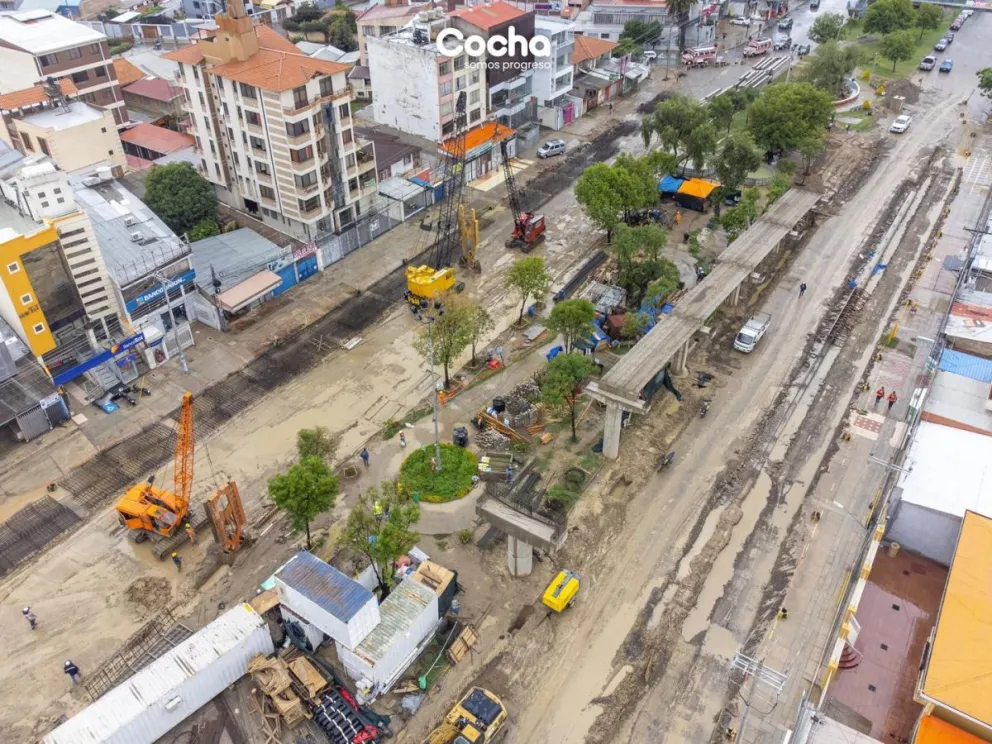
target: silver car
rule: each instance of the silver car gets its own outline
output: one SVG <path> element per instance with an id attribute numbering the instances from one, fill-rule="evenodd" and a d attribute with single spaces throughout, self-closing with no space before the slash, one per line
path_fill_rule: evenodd
<path id="1" fill-rule="evenodd" d="M 566 144 L 563 140 L 558 139 L 545 142 L 537 151 L 537 157 L 542 159 L 565 154 L 566 150 Z"/>

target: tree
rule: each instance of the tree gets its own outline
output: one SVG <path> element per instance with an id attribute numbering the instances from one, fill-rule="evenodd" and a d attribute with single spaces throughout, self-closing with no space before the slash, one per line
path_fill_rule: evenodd
<path id="1" fill-rule="evenodd" d="M 826 132 L 811 132 L 800 144 L 797 149 L 803 157 L 804 165 L 804 175 L 808 175 L 812 162 L 825 148 L 826 136 Z"/>
<path id="2" fill-rule="evenodd" d="M 893 61 L 893 73 L 899 61 L 905 61 L 914 57 L 916 42 L 914 33 L 910 30 L 893 31 L 883 37 L 880 46 L 880 53 L 882 57 Z"/>
<path id="3" fill-rule="evenodd" d="M 861 59 L 857 48 L 853 46 L 841 46 L 835 41 L 828 41 L 817 48 L 814 54 L 808 58 L 805 68 L 804 80 L 817 88 L 826 92 L 836 99 L 844 98 L 846 81 Z"/>
<path id="4" fill-rule="evenodd" d="M 215 219 L 211 218 L 207 218 L 194 225 L 187 233 L 187 237 L 190 242 L 195 242 L 210 237 L 215 236 L 220 234 L 220 228 Z"/>
<path id="5" fill-rule="evenodd" d="M 634 308 L 639 308 L 649 284 L 657 279 L 666 264 L 671 263 L 659 257 L 667 242 L 667 233 L 654 224 L 635 227 L 624 226 L 620 227 L 614 247 L 618 262 L 618 276 L 617 283 L 627 291 L 627 306 Z"/>
<path id="6" fill-rule="evenodd" d="M 718 154 L 715 164 L 716 173 L 724 187 L 732 192 L 737 190 L 745 180 L 748 174 L 758 169 L 761 163 L 761 157 L 751 137 L 745 132 L 735 132 L 726 138 Z"/>
<path id="7" fill-rule="evenodd" d="M 662 28 L 660 21 L 652 21 L 632 20 L 626 22 L 620 36 L 620 40 L 631 39 L 637 46 L 655 46 L 661 38 Z"/>
<path id="8" fill-rule="evenodd" d="M 985 68 L 977 72 L 979 79 L 978 87 L 981 94 L 986 97 L 992 98 L 992 67 L 988 68 Z"/>
<path id="9" fill-rule="evenodd" d="M 638 56 L 643 52 L 642 47 L 636 44 L 631 38 L 621 36 L 617 44 L 611 52 L 611 56 L 615 58 L 619 58 L 627 56 Z"/>
<path id="10" fill-rule="evenodd" d="M 749 108 L 750 117 L 749 128 L 757 144 L 767 151 L 776 150 L 795 150 L 811 131 L 825 129 L 834 112 L 832 96 L 806 83 L 783 83 L 769 86 Z"/>
<path id="11" fill-rule="evenodd" d="M 596 163 L 585 170 L 577 181 L 575 188 L 576 200 L 585 210 L 592 222 L 607 233 L 607 241 L 611 241 L 613 232 L 621 222 L 622 203 L 620 193 L 616 188 L 614 174 L 610 166 L 603 163 Z"/>
<path id="12" fill-rule="evenodd" d="M 419 508 L 416 503 L 399 495 L 394 482 L 383 482 L 379 488 L 372 486 L 359 496 L 357 502 L 349 514 L 343 537 L 344 544 L 355 552 L 366 557 L 373 569 L 380 591 L 380 600 L 384 600 L 389 594 L 393 583 L 393 565 L 397 559 L 405 555 L 416 545 L 421 535 L 410 528 L 419 520 Z"/>
<path id="13" fill-rule="evenodd" d="M 326 427 L 318 426 L 310 429 L 302 429 L 297 432 L 297 452 L 301 461 L 310 457 L 315 457 L 323 462 L 327 463 L 333 460 L 340 442 L 340 438 L 332 434 Z"/>
<path id="14" fill-rule="evenodd" d="M 549 330 L 556 335 L 560 334 L 564 337 L 566 354 L 573 351 L 575 342 L 580 339 L 589 337 L 593 330 L 593 322 L 596 316 L 596 306 L 588 300 L 575 298 L 563 300 L 555 305 L 546 323 Z"/>
<path id="15" fill-rule="evenodd" d="M 738 112 L 733 97 L 725 93 L 714 98 L 706 104 L 710 121 L 717 127 L 725 130 L 729 132 L 731 128 L 734 115 Z"/>
<path id="16" fill-rule="evenodd" d="M 657 186 L 659 177 L 648 158 L 636 158 L 626 153 L 618 155 L 613 165 L 615 186 L 620 192 L 622 210 L 625 215 L 655 205 L 658 201 L 658 195 Z"/>
<path id="17" fill-rule="evenodd" d="M 911 0 L 878 0 L 874 3 L 868 5 L 865 17 L 864 28 L 865 33 L 875 33 L 886 35 L 896 31 L 913 28 L 915 16 Z"/>
<path id="18" fill-rule="evenodd" d="M 926 30 L 935 30 L 939 28 L 943 20 L 943 10 L 940 6 L 928 3 L 922 3 L 915 14 L 915 25 L 920 29 L 919 40 L 921 41 Z"/>
<path id="19" fill-rule="evenodd" d="M 668 14 L 674 17 L 678 25 L 679 34 L 678 39 L 678 47 L 680 51 L 684 49 L 686 45 L 686 33 L 689 22 L 690 13 L 696 5 L 696 0 L 668 0 L 666 3 L 666 9 Z"/>
<path id="20" fill-rule="evenodd" d="M 532 297 L 536 299 L 541 297 L 548 291 L 551 281 L 551 277 L 546 270 L 544 259 L 540 257 L 527 257 L 519 259 L 512 264 L 507 273 L 505 284 L 507 288 L 516 290 L 521 296 L 521 304 L 519 322 L 523 321 L 523 315 L 528 299 Z"/>
<path id="21" fill-rule="evenodd" d="M 784 172 L 777 172 L 769 183 L 766 195 L 766 202 L 769 207 L 782 196 L 790 187 L 790 179 Z"/>
<path id="22" fill-rule="evenodd" d="M 838 13 L 825 13 L 817 16 L 810 30 L 808 35 L 811 40 L 819 44 L 839 40 L 844 33 L 843 28 L 845 23 L 845 19 L 843 15 Z"/>
<path id="23" fill-rule="evenodd" d="M 277 506 L 288 513 L 294 530 L 305 530 L 307 550 L 311 548 L 310 522 L 320 514 L 333 507 L 339 490 L 339 480 L 319 457 L 310 456 L 302 459 L 291 467 L 285 474 L 278 475 L 268 481 L 268 492 Z"/>
<path id="24" fill-rule="evenodd" d="M 657 135 L 663 148 L 672 154 L 678 167 L 684 170 L 685 165 L 691 160 L 696 167 L 700 169 L 704 167 L 708 155 L 715 151 L 717 142 L 716 129 L 709 120 L 709 111 L 706 105 L 699 101 L 683 95 L 675 95 L 657 105 L 655 111 L 642 120 L 642 135 L 646 148 L 650 146 L 653 136 Z"/>
<path id="25" fill-rule="evenodd" d="M 625 315 L 623 325 L 620 331 L 621 337 L 625 339 L 635 339 L 643 334 L 648 325 L 650 318 L 646 313 L 636 312 L 629 312 Z"/>
<path id="26" fill-rule="evenodd" d="M 752 103 L 760 96 L 760 90 L 756 88 L 733 88 L 720 95 L 727 97 L 733 103 L 735 112 L 745 112 L 745 123 L 747 120 L 747 111 Z"/>
<path id="27" fill-rule="evenodd" d="M 667 301 L 671 294 L 683 286 L 679 275 L 678 268 L 674 263 L 663 259 L 660 263 L 657 278 L 647 287 L 644 305 L 660 310 Z"/>
<path id="28" fill-rule="evenodd" d="M 146 180 L 145 204 L 174 232 L 181 235 L 188 232 L 205 220 L 212 220 L 216 222 L 217 198 L 210 183 L 199 175 L 189 163 L 179 162 L 153 167 Z"/>
<path id="29" fill-rule="evenodd" d="M 548 363 L 541 388 L 542 402 L 552 408 L 567 407 L 570 414 L 572 442 L 577 441 L 575 410 L 581 392 L 580 385 L 592 374 L 595 364 L 591 357 L 579 354 L 558 354 Z"/>
<path id="30" fill-rule="evenodd" d="M 465 304 L 453 301 L 449 295 L 440 297 L 441 305 L 433 320 L 421 329 L 413 344 L 415 348 L 429 364 L 442 366 L 443 370 L 444 386 L 446 390 L 450 385 L 450 367 L 456 359 L 466 348 L 470 342 L 469 324 L 471 319 L 468 308 Z"/>
<path id="31" fill-rule="evenodd" d="M 495 323 L 491 315 L 482 307 L 474 303 L 469 303 L 467 310 L 467 332 L 471 349 L 471 362 L 472 366 L 476 366 L 476 352 L 477 344 L 490 332 L 494 329 Z"/>
<path id="32" fill-rule="evenodd" d="M 731 241 L 735 239 L 740 233 L 747 229 L 758 214 L 757 203 L 760 197 L 760 193 L 755 187 L 744 191 L 741 199 L 737 206 L 726 211 L 720 218 L 721 225 L 726 230 Z"/>

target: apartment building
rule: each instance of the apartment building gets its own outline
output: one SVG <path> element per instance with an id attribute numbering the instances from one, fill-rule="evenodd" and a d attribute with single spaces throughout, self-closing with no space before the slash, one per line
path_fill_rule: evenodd
<path id="1" fill-rule="evenodd" d="M 217 15 L 227 11 L 227 4 L 226 0 L 182 0 L 182 6 L 184 14 L 188 18 L 212 19 Z M 245 0 L 245 7 L 246 13 L 250 15 L 255 12 L 250 0 Z"/>
<path id="2" fill-rule="evenodd" d="M 574 72 L 571 56 L 575 46 L 574 33 L 575 24 L 561 19 L 548 16 L 537 16 L 535 20 L 534 33 L 549 39 L 551 55 L 545 60 L 546 64 L 535 67 L 533 81 L 533 94 L 537 98 L 539 106 L 547 108 L 557 108 L 561 106 L 572 87 Z"/>
<path id="3" fill-rule="evenodd" d="M 121 331 L 120 307 L 115 296 L 91 221 L 75 200 L 68 176 L 45 157 L 26 158 L 14 173 L 0 181 L 0 268 L 0 313 L 34 355 L 55 368 L 61 360 L 84 354 Z"/>
<path id="4" fill-rule="evenodd" d="M 522 54 L 519 48 L 510 50 L 505 56 L 488 58 L 485 73 L 488 96 L 487 107 L 491 114 L 499 124 L 515 129 L 537 121 L 537 100 L 534 96 L 535 59 L 528 48 Z M 452 26 L 467 35 L 477 35 L 487 40 L 497 35 L 507 38 L 512 33 L 529 41 L 535 36 L 535 13 L 498 0 L 494 2 L 453 11 L 450 15 Z M 539 60 L 543 65 L 550 63 L 546 57 Z"/>
<path id="5" fill-rule="evenodd" d="M 0 140 L 26 156 L 41 155 L 49 157 L 58 169 L 68 172 L 103 166 L 109 168 L 116 175 L 122 175 L 126 164 L 125 155 L 112 110 L 88 104 L 79 99 L 79 91 L 69 77 L 50 83 L 37 84 L 29 88 L 0 95 Z"/>
<path id="6" fill-rule="evenodd" d="M 252 213 L 276 229 L 309 241 L 324 232 L 338 231 L 354 222 L 378 191 L 373 144 L 355 137 L 351 112 L 352 93 L 345 78 L 350 66 L 304 56 L 293 44 L 265 26 L 254 27 L 240 0 L 228 0 L 228 13 L 217 17 L 216 35 L 165 55 L 179 64 L 178 82 L 184 89 L 189 120 L 188 131 L 195 136 L 204 174 L 217 188 L 219 198 L 234 207 Z"/>
<path id="7" fill-rule="evenodd" d="M 369 99 L 373 97 L 371 85 L 371 74 L 368 60 L 367 39 L 391 35 L 412 22 L 420 11 L 431 8 L 433 4 L 422 4 L 412 5 L 407 2 L 397 2 L 393 0 L 387 0 L 386 4 L 375 4 L 357 16 L 359 61 L 349 73 L 348 78 L 356 97 L 360 99 Z"/>
<path id="8" fill-rule="evenodd" d="M 469 126 L 479 125 L 487 116 L 486 71 L 471 65 L 472 59 L 465 54 L 451 58 L 438 52 L 436 42 L 438 33 L 449 26 L 449 20 L 441 9 L 419 12 L 412 24 L 387 36 L 366 38 L 373 94 L 372 104 L 375 122 L 436 142 L 451 136 L 455 123 L 454 105 L 457 94 L 464 90 L 467 95 L 466 111 Z"/>
<path id="9" fill-rule="evenodd" d="M 62 79 L 69 77 L 79 92 L 79 100 L 111 110 L 116 124 L 128 122 L 127 112 L 107 43 L 106 36 L 102 33 L 46 10 L 33 10 L 0 15 L 0 69 L 4 70 L 0 78 L 0 93 L 27 89 L 49 78 Z"/>

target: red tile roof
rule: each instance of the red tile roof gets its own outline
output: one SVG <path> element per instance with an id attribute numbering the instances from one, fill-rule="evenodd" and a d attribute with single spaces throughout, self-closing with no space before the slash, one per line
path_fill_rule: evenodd
<path id="1" fill-rule="evenodd" d="M 574 65 L 589 60 L 598 58 L 611 52 L 618 44 L 610 41 L 589 36 L 575 34 L 574 39 L 574 46 L 570 59 L 570 63 Z"/>
<path id="2" fill-rule="evenodd" d="M 0 96 L 0 110 L 13 111 L 46 102 L 48 98 L 42 83 L 38 83 L 30 88 L 14 91 Z M 74 96 L 79 92 L 70 78 L 61 78 L 59 82 L 62 93 L 66 96 Z"/>
<path id="3" fill-rule="evenodd" d="M 147 123 L 140 123 L 121 133 L 120 137 L 121 141 L 135 145 L 157 153 L 168 154 L 195 144 L 195 140 L 192 136 Z"/>
<path id="4" fill-rule="evenodd" d="M 503 24 L 526 15 L 527 11 L 497 0 L 497 2 L 460 9 L 450 13 L 450 17 L 457 17 L 481 29 L 489 30 Z"/>
<path id="5" fill-rule="evenodd" d="M 408 5 L 402 6 L 390 6 L 377 4 L 357 16 L 357 20 L 368 22 L 379 20 L 394 18 L 403 18 L 412 17 L 429 6 L 422 5 L 412 6 Z"/>
<path id="6" fill-rule="evenodd" d="M 145 77 L 123 88 L 124 93 L 130 93 L 150 99 L 167 103 L 182 95 L 182 89 L 178 87 L 171 85 L 168 80 L 156 77 Z"/>
<path id="7" fill-rule="evenodd" d="M 278 92 L 288 91 L 303 85 L 316 76 L 349 71 L 352 66 L 308 57 L 299 53 L 293 54 L 262 49 L 247 60 L 231 62 L 211 68 L 212 73 L 225 78 L 266 90 Z"/>
<path id="8" fill-rule="evenodd" d="M 125 152 L 126 163 L 131 170 L 142 170 L 153 166 L 154 162 L 126 153 Z"/>
<path id="9" fill-rule="evenodd" d="M 125 58 L 113 58 L 113 64 L 120 86 L 126 86 L 144 77 L 145 73 L 132 63 Z"/>

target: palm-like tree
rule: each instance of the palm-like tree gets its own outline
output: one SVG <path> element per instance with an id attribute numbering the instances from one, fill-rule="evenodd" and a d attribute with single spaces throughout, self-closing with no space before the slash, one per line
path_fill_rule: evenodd
<path id="1" fill-rule="evenodd" d="M 666 4 L 668 13 L 673 17 L 678 26 L 678 46 L 680 53 L 685 47 L 685 43 L 686 31 L 689 19 L 690 12 L 697 3 L 697 0 L 668 0 Z"/>

